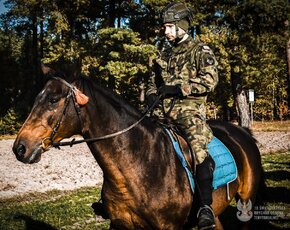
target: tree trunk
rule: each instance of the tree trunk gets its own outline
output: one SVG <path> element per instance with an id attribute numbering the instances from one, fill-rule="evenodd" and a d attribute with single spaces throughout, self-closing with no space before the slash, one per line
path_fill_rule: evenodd
<path id="1" fill-rule="evenodd" d="M 290 107 L 290 39 L 288 39 L 286 48 L 287 56 L 287 64 L 288 70 L 287 74 L 288 73 L 287 77 L 288 89 L 287 88 L 288 94 L 288 107 Z"/>
<path id="2" fill-rule="evenodd" d="M 43 20 L 44 22 L 43 10 L 41 10 L 40 23 L 40 34 L 39 38 L 40 36 L 39 41 L 40 39 L 39 55 L 40 61 L 43 57 L 44 45 L 44 25 Z"/>
<path id="3" fill-rule="evenodd" d="M 236 102 L 236 106 L 237 114 L 239 119 L 238 121 L 240 126 L 248 128 L 252 127 L 251 126 L 251 121 L 249 115 L 249 109 L 247 101 L 247 96 L 245 90 L 241 89 L 243 90 L 239 90 L 238 94 L 237 92 Z"/>
<path id="4" fill-rule="evenodd" d="M 234 102 L 237 114 L 237 120 L 239 125 L 243 127 L 250 128 L 251 124 L 250 118 L 249 116 L 249 112 L 247 100 L 247 96 L 245 91 L 242 87 L 241 85 L 242 83 L 241 78 L 241 74 L 239 73 L 237 73 L 232 70 L 231 75 L 232 89 L 234 98 Z"/>
<path id="5" fill-rule="evenodd" d="M 34 90 L 33 94 L 37 95 L 42 87 L 42 80 L 40 71 L 41 71 L 39 54 L 38 37 L 38 22 L 37 11 L 38 10 L 34 9 L 32 15 L 32 22 L 31 20 L 32 26 L 32 62 L 33 80 Z"/>
<path id="6" fill-rule="evenodd" d="M 109 8 L 108 13 L 107 17 L 108 15 L 107 21 L 108 19 L 108 26 L 111 27 L 115 27 L 116 12 L 116 8 L 115 1 L 110 0 L 109 3 Z"/>

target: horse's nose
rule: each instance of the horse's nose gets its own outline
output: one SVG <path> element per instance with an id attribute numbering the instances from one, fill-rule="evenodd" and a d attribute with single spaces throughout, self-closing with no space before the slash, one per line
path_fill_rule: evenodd
<path id="1" fill-rule="evenodd" d="M 16 151 L 14 151 L 17 156 L 21 158 L 23 158 L 25 154 L 26 150 L 25 146 L 23 144 L 19 144 L 17 148 L 16 147 Z"/>

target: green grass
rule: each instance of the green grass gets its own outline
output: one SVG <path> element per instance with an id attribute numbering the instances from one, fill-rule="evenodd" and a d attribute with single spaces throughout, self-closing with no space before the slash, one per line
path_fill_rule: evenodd
<path id="1" fill-rule="evenodd" d="M 17 197 L 10 199 L 0 201 L 0 205 L 1 209 L 0 214 L 0 230 L 29 229 L 97 229 L 108 229 L 109 223 L 99 218 L 96 219 L 92 207 L 91 209 L 91 204 L 99 200 L 100 194 L 100 188 L 84 188 L 71 192 L 61 192 L 55 191 L 43 194 L 31 194 L 21 197 Z"/>
<path id="2" fill-rule="evenodd" d="M 290 229 L 290 196 L 289 198 L 290 192 L 290 152 L 286 153 L 274 154 L 266 155 L 262 156 L 263 167 L 265 171 L 265 175 L 266 183 L 268 187 L 267 201 L 267 208 L 270 213 L 275 219 L 275 220 L 269 222 L 276 228 Z"/>
<path id="3" fill-rule="evenodd" d="M 267 186 L 267 196 L 264 204 L 257 205 L 253 207 L 254 216 L 250 224 L 250 229 L 274 230 L 277 229 L 290 229 L 290 183 L 290 152 L 285 153 L 281 153 L 264 155 L 262 157 L 262 162 L 264 170 L 265 181 Z M 236 226 L 241 226 L 242 222 L 239 221 L 236 216 L 237 212 L 236 203 L 234 200 L 226 210 L 221 217 L 221 219 L 225 229 L 234 229 L 239 228 Z"/>
<path id="4" fill-rule="evenodd" d="M 22 196 L 14 197 L 10 199 L 0 200 L 0 230 L 21 230 L 27 229 L 31 230 L 76 229 L 109 229 L 109 221 L 105 221 L 100 218 L 96 218 L 90 205 L 100 199 L 100 188 L 89 188 L 91 187 L 68 192 L 58 191 L 53 191 L 46 193 L 35 193 Z M 287 153 L 283 153 L 267 155 L 262 156 L 262 161 L 265 172 L 265 177 L 268 188 L 268 198 L 266 203 L 262 206 L 258 207 L 270 212 L 271 219 L 265 220 L 256 220 L 253 229 L 290 229 L 290 201 L 289 197 L 290 187 L 290 152 Z M 231 206 L 223 214 L 222 219 L 225 229 L 234 229 L 241 224 L 236 218 L 237 209 L 234 201 Z"/>

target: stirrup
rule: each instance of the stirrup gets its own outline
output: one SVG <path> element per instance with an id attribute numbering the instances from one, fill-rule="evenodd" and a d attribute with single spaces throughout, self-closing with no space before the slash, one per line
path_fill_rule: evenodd
<path id="1" fill-rule="evenodd" d="M 216 227 L 215 222 L 215 218 L 214 213 L 211 207 L 207 205 L 203 205 L 205 206 L 200 207 L 197 214 L 198 222 L 198 228 L 199 230 L 214 229 Z M 200 223 L 200 215 L 203 210 L 206 210 L 207 212 L 207 213 L 203 215 L 207 215 L 207 217 L 208 218 L 204 219 L 204 223 Z M 209 214 L 211 215 L 208 215 Z"/>

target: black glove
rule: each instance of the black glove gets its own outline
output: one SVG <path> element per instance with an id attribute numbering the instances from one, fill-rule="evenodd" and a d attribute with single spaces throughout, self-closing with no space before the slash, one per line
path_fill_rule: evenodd
<path id="1" fill-rule="evenodd" d="M 146 105 L 147 103 L 148 107 L 151 107 L 151 104 L 152 106 L 155 101 L 156 101 L 158 97 L 156 93 L 153 93 L 149 94 L 146 98 Z"/>
<path id="2" fill-rule="evenodd" d="M 176 85 L 165 85 L 161 86 L 158 90 L 158 94 L 162 96 L 163 98 L 167 98 L 177 96 L 182 96 L 182 92 L 180 86 Z"/>

